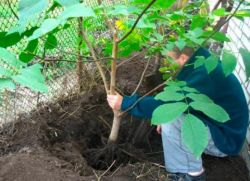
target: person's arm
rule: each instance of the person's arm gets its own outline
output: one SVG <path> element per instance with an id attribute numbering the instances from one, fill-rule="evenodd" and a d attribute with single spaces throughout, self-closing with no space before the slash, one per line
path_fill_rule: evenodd
<path id="1" fill-rule="evenodd" d="M 128 111 L 128 113 L 136 117 L 148 119 L 152 118 L 152 114 L 155 109 L 159 106 L 163 104 L 164 104 L 164 102 L 159 100 L 155 100 L 152 96 L 146 96 L 141 100 L 132 108 Z M 127 96 L 121 97 L 123 96 L 117 95 L 108 95 L 108 101 L 111 108 L 114 109 L 118 110 L 125 111 L 131 107 L 140 97 L 139 95 Z"/>

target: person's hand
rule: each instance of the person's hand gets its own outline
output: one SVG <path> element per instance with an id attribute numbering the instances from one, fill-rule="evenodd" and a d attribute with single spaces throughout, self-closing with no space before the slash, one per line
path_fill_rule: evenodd
<path id="1" fill-rule="evenodd" d="M 162 130 L 161 125 L 157 125 L 157 126 L 156 130 L 158 134 L 161 134 Z"/>
<path id="2" fill-rule="evenodd" d="M 110 107 L 114 110 L 115 110 L 119 111 L 121 108 L 121 106 L 123 98 L 120 94 L 116 93 L 116 95 L 112 95 L 108 94 L 107 96 L 107 100 Z"/>

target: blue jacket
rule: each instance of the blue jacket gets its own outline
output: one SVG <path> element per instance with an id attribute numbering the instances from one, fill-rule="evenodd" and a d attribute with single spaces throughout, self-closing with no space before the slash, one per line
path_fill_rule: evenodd
<path id="1" fill-rule="evenodd" d="M 202 112 L 193 110 L 192 113 L 201 119 L 209 128 L 213 139 L 215 144 L 219 150 L 226 154 L 231 155 L 235 155 L 239 153 L 241 149 L 245 139 L 248 126 L 249 118 L 249 112 L 246 100 L 241 85 L 235 75 L 231 74 L 226 78 L 222 70 L 221 63 L 219 63 L 215 70 L 208 74 L 204 66 L 202 66 L 196 69 L 192 66 L 185 66 L 178 75 L 177 79 L 182 81 L 186 81 L 188 86 L 192 87 L 196 89 L 202 93 L 208 96 L 217 104 L 224 108 L 230 116 L 230 120 L 224 123 L 220 123 L 213 120 L 202 113 Z M 140 101 L 134 108 L 129 111 L 131 115 L 142 118 L 150 119 L 154 110 L 160 105 L 165 103 L 159 100 L 155 100 L 154 97 L 148 96 Z M 121 109 L 124 111 L 132 105 L 140 98 L 136 95 L 132 96 L 124 96 Z M 200 56 L 209 57 L 210 53 L 205 49 L 201 48 L 195 52 L 193 56 L 189 59 L 188 64 L 193 63 L 196 56 Z"/>

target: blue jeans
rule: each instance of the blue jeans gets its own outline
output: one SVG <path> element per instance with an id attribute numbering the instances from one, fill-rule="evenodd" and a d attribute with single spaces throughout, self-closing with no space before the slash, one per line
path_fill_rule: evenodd
<path id="1" fill-rule="evenodd" d="M 184 115 L 182 115 L 173 122 L 165 124 L 162 125 L 162 138 L 164 155 L 165 165 L 167 171 L 173 173 L 182 173 L 197 172 L 201 171 L 202 167 L 202 161 L 201 157 L 197 158 L 193 155 L 191 151 L 186 147 L 181 138 L 181 129 L 184 118 Z M 227 155 L 223 153 L 215 146 L 210 133 L 209 128 L 207 128 L 208 130 L 208 144 L 204 152 L 210 155 L 219 157 L 223 157 L 227 156 Z"/>

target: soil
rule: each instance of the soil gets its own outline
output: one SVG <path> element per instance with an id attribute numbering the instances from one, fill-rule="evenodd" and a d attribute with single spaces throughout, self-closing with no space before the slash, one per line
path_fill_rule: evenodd
<path id="1" fill-rule="evenodd" d="M 117 146 L 107 147 L 106 143 L 109 134 L 112 116 L 112 112 L 109 108 L 106 102 L 106 96 L 102 87 L 98 87 L 87 93 L 77 95 L 73 95 L 64 100 L 59 101 L 36 110 L 29 114 L 21 115 L 17 121 L 4 127 L 0 133 L 0 181 L 93 181 L 97 180 L 108 181 L 131 181 L 135 180 L 146 181 L 160 181 L 167 180 L 167 174 L 163 168 L 163 155 L 160 136 L 156 134 L 155 128 L 150 126 L 149 122 L 139 120 L 128 115 L 123 117 L 118 143 Z M 243 160 L 239 157 L 235 157 L 217 158 L 203 155 L 206 172 L 208 181 L 245 181 L 249 180 L 246 166 Z M 143 62 L 143 57 L 139 57 L 138 60 L 125 64 L 118 70 L 119 80 L 118 79 L 119 88 L 125 94 L 129 94 L 133 91 L 137 84 L 146 62 Z M 140 95 L 146 92 L 151 88 L 145 80 L 139 90 Z M 112 158 L 107 159 L 103 157 L 103 153 L 113 151 Z M 151 65 L 147 74 L 153 69 Z"/>

